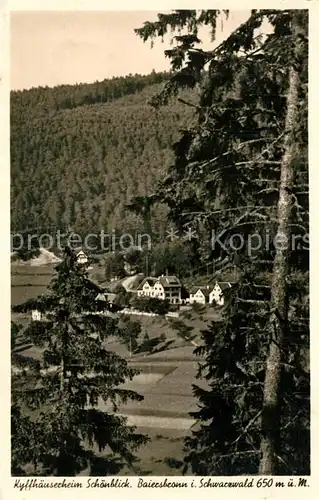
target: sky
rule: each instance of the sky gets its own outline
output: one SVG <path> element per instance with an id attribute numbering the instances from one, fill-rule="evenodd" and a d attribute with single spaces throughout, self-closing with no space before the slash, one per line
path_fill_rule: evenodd
<path id="1" fill-rule="evenodd" d="M 164 50 L 170 47 L 170 39 L 166 37 L 163 44 L 159 39 L 151 50 L 150 42 L 144 43 L 134 32 L 134 28 L 140 28 L 145 21 L 153 21 L 157 19 L 157 11 L 123 11 L 119 12 L 103 11 L 44 11 L 40 12 L 28 11 L 11 11 L 11 41 L 10 45 L 11 89 L 17 90 L 46 85 L 50 87 L 62 84 L 89 83 L 117 76 L 124 76 L 131 73 L 147 74 L 153 71 L 169 70 L 169 61 L 164 55 Z M 223 40 L 240 24 L 246 20 L 249 14 L 249 10 L 231 11 L 229 20 L 218 26 L 215 45 Z M 200 32 L 203 41 L 202 48 L 213 48 L 207 27 Z"/>

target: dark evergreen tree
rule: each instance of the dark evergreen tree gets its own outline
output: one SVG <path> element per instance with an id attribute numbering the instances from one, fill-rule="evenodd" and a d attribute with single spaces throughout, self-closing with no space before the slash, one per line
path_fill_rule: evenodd
<path id="1" fill-rule="evenodd" d="M 123 253 L 119 252 L 112 252 L 107 256 L 106 261 L 105 275 L 106 279 L 110 279 L 115 277 L 122 278 L 126 275 L 124 268 L 124 258 Z"/>
<path id="2" fill-rule="evenodd" d="M 203 345 L 196 351 L 205 354 L 205 362 L 199 369 L 199 377 L 207 378 L 209 390 L 194 389 L 201 409 L 193 414 L 202 424 L 186 442 L 185 464 L 195 473 L 203 475 L 249 473 L 274 474 L 309 474 L 309 372 L 301 354 L 309 349 L 309 305 L 302 297 L 308 297 L 308 250 L 307 245 L 308 211 L 307 136 L 307 11 L 275 10 L 253 10 L 247 20 L 223 42 L 211 51 L 204 51 L 197 47 L 199 30 L 202 25 L 210 25 L 214 35 L 220 11 L 184 11 L 159 15 L 156 23 L 147 23 L 136 32 L 146 41 L 187 27 L 189 34 L 174 36 L 176 47 L 166 52 L 176 73 L 153 101 L 155 108 L 165 104 L 185 86 L 200 88 L 197 125 L 184 131 L 174 147 L 176 158 L 165 180 L 161 181 L 154 198 L 169 206 L 171 219 L 181 228 L 186 223 L 204 237 L 212 233 L 218 236 L 208 254 L 202 252 L 202 258 L 224 264 L 234 263 L 241 268 L 241 280 L 233 292 L 222 323 L 203 333 Z M 288 248 L 282 251 L 277 248 L 273 238 L 278 235 L 287 239 Z M 262 36 L 257 31 L 266 19 L 272 28 L 266 35 Z M 248 243 L 255 231 L 259 244 Z M 292 248 L 293 236 L 301 241 Z M 202 249 L 202 237 L 197 244 Z M 296 457 L 301 447 L 300 460 Z"/>
<path id="3" fill-rule="evenodd" d="M 141 332 L 141 324 L 137 321 L 133 321 L 128 317 L 124 317 L 121 322 L 119 330 L 119 336 L 123 344 L 127 346 L 131 355 L 137 349 L 138 345 L 138 339 Z"/>
<path id="4" fill-rule="evenodd" d="M 20 369 L 14 370 L 12 386 L 12 474 L 72 476 L 85 469 L 92 475 L 113 475 L 118 473 L 125 464 L 134 469 L 135 451 L 147 441 L 146 437 L 136 432 L 134 427 L 127 425 L 126 418 L 115 414 L 120 404 L 130 400 L 141 401 L 143 396 L 121 387 L 125 380 L 132 378 L 136 372 L 128 366 L 126 361 L 114 352 L 105 350 L 104 343 L 108 336 L 118 335 L 117 321 L 96 312 L 96 298 L 99 288 L 90 281 L 83 267 L 79 267 L 69 248 L 65 258 L 59 266 L 57 275 L 53 280 L 46 295 L 15 308 L 19 312 L 36 308 L 44 313 L 41 321 L 33 321 L 23 334 L 24 339 L 43 349 L 43 357 L 37 362 L 19 358 Z M 105 411 L 100 409 L 101 403 L 109 409 Z M 15 355 L 17 369 L 18 362 Z"/>

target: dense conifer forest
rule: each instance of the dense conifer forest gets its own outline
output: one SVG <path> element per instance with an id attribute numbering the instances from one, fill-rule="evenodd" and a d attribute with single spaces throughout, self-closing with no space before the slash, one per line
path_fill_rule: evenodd
<path id="1" fill-rule="evenodd" d="M 11 93 L 11 218 L 13 231 L 30 227 L 48 227 L 62 228 L 71 225 L 73 230 L 81 234 L 94 231 L 118 229 L 123 233 L 143 228 L 143 221 L 125 207 L 135 195 L 151 195 L 158 180 L 162 178 L 173 158 L 171 147 L 173 140 L 178 138 L 179 129 L 191 122 L 194 108 L 177 101 L 172 106 L 155 111 L 147 102 L 161 89 L 170 74 L 153 72 L 147 76 L 137 75 L 111 79 L 91 84 L 64 85 L 53 88 L 42 87 Z M 164 209 L 158 206 L 152 218 L 154 225 L 165 224 Z M 196 100 L 192 91 L 191 102 Z"/>

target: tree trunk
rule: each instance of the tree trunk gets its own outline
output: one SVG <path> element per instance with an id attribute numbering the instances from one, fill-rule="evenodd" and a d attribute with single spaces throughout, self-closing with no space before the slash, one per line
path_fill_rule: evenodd
<path id="1" fill-rule="evenodd" d="M 65 394 L 65 389 L 66 369 L 66 365 L 65 361 L 66 357 L 66 352 L 68 345 L 68 323 L 67 318 L 65 321 L 63 334 L 62 337 L 62 353 L 60 367 L 60 394 L 61 398 L 63 398 Z"/>
<path id="2" fill-rule="evenodd" d="M 281 355 L 285 329 L 287 323 L 288 305 L 287 286 L 286 282 L 289 271 L 289 258 L 291 247 L 291 231 L 290 226 L 292 215 L 293 200 L 291 195 L 294 177 L 293 164 L 295 149 L 295 139 L 294 134 L 298 120 L 298 100 L 299 74 L 293 65 L 289 73 L 289 83 L 287 99 L 287 110 L 285 128 L 286 134 L 284 142 L 284 154 L 281 166 L 281 174 L 278 207 L 277 208 L 278 226 L 276 240 L 277 241 L 274 262 L 271 295 L 271 309 L 272 315 L 270 319 L 270 345 L 265 372 L 262 423 L 262 436 L 260 448 L 261 458 L 259 469 L 259 475 L 272 475 L 277 473 L 277 453 L 280 431 L 279 389 L 281 366 Z"/>

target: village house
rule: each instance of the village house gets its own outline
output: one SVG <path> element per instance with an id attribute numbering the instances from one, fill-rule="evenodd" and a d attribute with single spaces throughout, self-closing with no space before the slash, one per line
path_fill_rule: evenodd
<path id="1" fill-rule="evenodd" d="M 105 307 L 107 301 L 106 298 L 105 293 L 99 293 L 95 299 L 95 301 L 99 302 L 101 307 L 101 308 Z"/>
<path id="2" fill-rule="evenodd" d="M 153 287 L 157 280 L 157 278 L 148 277 L 143 280 L 137 288 L 137 294 L 139 297 L 141 296 L 152 297 L 151 293 L 154 293 Z"/>
<path id="3" fill-rule="evenodd" d="M 77 263 L 83 265 L 87 264 L 88 262 L 88 258 L 84 251 L 82 249 L 76 252 Z"/>
<path id="4" fill-rule="evenodd" d="M 189 303 L 191 304 L 196 303 L 204 305 L 208 303 L 209 301 L 209 297 L 210 287 L 208 286 L 202 286 L 204 287 L 199 286 L 195 286 L 191 288 L 189 298 Z"/>
<path id="5" fill-rule="evenodd" d="M 41 321 L 42 315 L 40 311 L 36 309 L 34 310 L 32 310 L 31 315 L 32 321 Z"/>
<path id="6" fill-rule="evenodd" d="M 108 305 L 110 309 L 114 309 L 113 308 L 115 305 L 115 301 L 117 296 L 115 293 L 105 292 L 100 292 L 97 296 L 95 300 L 100 303 L 101 309 L 105 309 L 107 306 Z"/>
<path id="7" fill-rule="evenodd" d="M 211 304 L 215 304 L 221 306 L 223 306 L 225 301 L 224 292 L 227 289 L 231 288 L 231 284 L 228 282 L 216 282 L 214 288 L 210 291 L 209 296 L 209 303 Z"/>
<path id="8" fill-rule="evenodd" d="M 137 290 L 137 294 L 139 297 L 144 296 L 144 297 L 157 298 L 164 300 L 167 299 L 170 303 L 175 304 L 181 304 L 181 284 L 176 276 L 165 276 L 163 275 L 157 278 L 149 277 L 144 279 L 138 287 Z"/>

